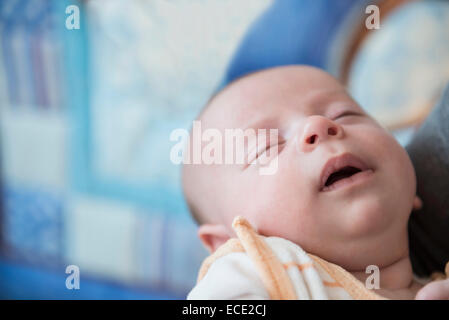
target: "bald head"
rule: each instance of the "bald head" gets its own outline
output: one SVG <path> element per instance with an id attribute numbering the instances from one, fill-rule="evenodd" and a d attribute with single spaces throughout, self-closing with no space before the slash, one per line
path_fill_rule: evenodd
<path id="1" fill-rule="evenodd" d="M 264 111 L 264 106 L 270 107 L 273 105 L 279 106 L 283 105 L 293 96 L 300 98 L 304 97 L 311 91 L 321 87 L 324 91 L 328 91 L 328 88 L 334 88 L 334 91 L 345 91 L 345 88 L 334 78 L 323 70 L 308 66 L 293 65 L 291 66 L 283 66 L 254 72 L 237 79 L 225 87 L 212 98 L 203 110 L 200 116 L 203 124 L 207 124 L 211 127 L 220 128 L 229 128 L 246 121 L 248 116 L 254 117 L 254 114 L 248 114 L 248 112 L 260 113 Z"/>

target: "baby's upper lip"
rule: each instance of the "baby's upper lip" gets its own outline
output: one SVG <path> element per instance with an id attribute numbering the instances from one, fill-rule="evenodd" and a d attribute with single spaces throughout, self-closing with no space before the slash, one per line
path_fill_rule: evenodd
<path id="1" fill-rule="evenodd" d="M 370 169 L 366 163 L 358 157 L 350 153 L 346 153 L 330 158 L 325 164 L 322 169 L 320 177 L 320 185 L 319 190 L 322 191 L 325 186 L 326 182 L 330 175 L 346 167 L 353 167 L 359 169 L 360 171 L 364 171 Z"/>

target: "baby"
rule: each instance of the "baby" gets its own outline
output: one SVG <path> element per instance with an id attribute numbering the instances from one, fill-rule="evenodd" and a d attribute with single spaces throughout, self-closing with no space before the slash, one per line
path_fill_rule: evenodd
<path id="1" fill-rule="evenodd" d="M 312 67 L 300 66 L 284 66 L 257 72 L 240 78 L 229 85 L 212 98 L 199 117 L 203 129 L 214 128 L 221 132 L 229 128 L 278 129 L 277 139 L 268 139 L 267 148 L 260 153 L 271 153 L 268 158 L 278 161 L 277 172 L 271 175 L 261 175 L 257 164 L 191 164 L 183 166 L 183 185 L 186 199 L 199 226 L 198 234 L 205 247 L 212 253 L 237 235 L 231 225 L 236 216 L 243 216 L 254 228 L 262 240 L 282 238 L 298 247 L 300 251 L 319 258 L 333 266 L 339 266 L 363 285 L 370 274 L 365 271 L 370 264 L 378 267 L 380 278 L 379 289 L 375 290 L 377 296 L 392 299 L 413 299 L 423 284 L 413 275 L 409 254 L 407 224 L 411 211 L 421 205 L 416 193 L 416 179 L 414 169 L 406 152 L 389 133 L 364 111 L 349 95 L 338 81 L 323 71 Z M 231 255 L 220 254 L 190 293 L 188 299 L 269 298 L 250 262 L 241 262 Z M 265 242 L 275 252 L 273 243 Z"/>

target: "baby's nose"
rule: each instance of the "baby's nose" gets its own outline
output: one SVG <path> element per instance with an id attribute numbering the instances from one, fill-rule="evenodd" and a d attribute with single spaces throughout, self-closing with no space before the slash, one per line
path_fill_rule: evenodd
<path id="1" fill-rule="evenodd" d="M 338 124 L 331 120 L 325 117 L 321 116 L 309 116 L 303 128 L 303 132 L 298 134 L 298 141 L 297 141 L 299 150 L 303 152 L 308 152 L 314 150 L 316 146 L 325 141 L 329 139 L 340 139 L 344 136 L 344 132 L 342 127 Z"/>

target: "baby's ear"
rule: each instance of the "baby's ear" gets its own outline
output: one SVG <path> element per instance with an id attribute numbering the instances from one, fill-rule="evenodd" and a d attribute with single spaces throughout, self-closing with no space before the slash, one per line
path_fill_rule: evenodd
<path id="1" fill-rule="evenodd" d="M 198 236 L 204 245 L 209 251 L 211 253 L 215 252 L 216 249 L 227 241 L 230 237 L 227 230 L 224 225 L 214 224 L 204 224 L 199 227 L 198 232 Z"/>
<path id="2" fill-rule="evenodd" d="M 413 203 L 413 210 L 419 210 L 421 209 L 423 204 L 422 205 L 422 201 L 418 195 L 415 195 L 415 197 Z"/>

